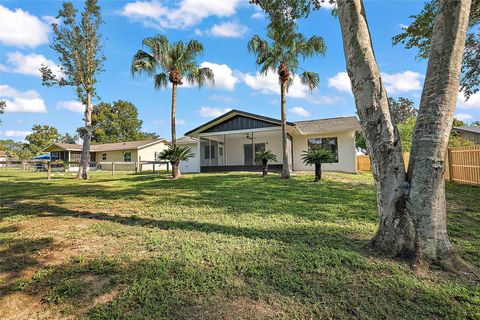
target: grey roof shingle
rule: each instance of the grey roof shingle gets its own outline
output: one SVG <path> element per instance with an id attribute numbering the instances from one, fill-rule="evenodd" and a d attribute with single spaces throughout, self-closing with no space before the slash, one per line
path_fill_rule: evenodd
<path id="1" fill-rule="evenodd" d="M 454 130 L 469 131 L 467 132 L 479 133 L 480 135 L 480 126 L 475 126 L 471 125 L 473 126 L 463 126 L 455 127 Z"/>
<path id="2" fill-rule="evenodd" d="M 126 150 L 137 149 L 156 142 L 161 142 L 164 140 L 145 140 L 141 141 L 121 142 L 117 143 L 97 144 L 92 144 L 90 148 L 90 152 L 114 151 L 119 150 Z M 65 150 L 76 151 L 82 151 L 82 145 L 78 144 L 54 143 L 53 145 Z M 49 147 L 44 150 L 50 149 Z"/>
<path id="3" fill-rule="evenodd" d="M 187 136 L 184 136 L 176 140 L 177 144 L 188 144 L 197 143 L 198 141 L 198 139 Z"/>
<path id="4" fill-rule="evenodd" d="M 361 127 L 358 119 L 354 116 L 350 116 L 346 117 L 341 117 L 321 119 L 294 122 L 299 131 L 303 134 L 307 134 L 327 132 L 346 131 L 361 131 Z"/>

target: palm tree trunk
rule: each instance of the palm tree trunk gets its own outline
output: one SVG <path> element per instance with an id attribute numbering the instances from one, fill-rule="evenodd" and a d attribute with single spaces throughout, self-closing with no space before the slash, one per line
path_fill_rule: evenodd
<path id="1" fill-rule="evenodd" d="M 181 177 L 181 174 L 179 168 L 179 162 L 171 162 L 172 168 L 172 175 L 173 179 L 177 179 Z"/>
<path id="2" fill-rule="evenodd" d="M 173 146 L 176 146 L 176 97 L 177 85 L 176 83 L 172 83 L 172 97 L 171 116 L 171 130 L 172 140 L 171 142 Z"/>
<path id="3" fill-rule="evenodd" d="M 321 179 L 322 172 L 321 171 L 321 164 L 319 163 L 315 163 L 315 177 L 314 182 L 319 182 Z"/>
<path id="4" fill-rule="evenodd" d="M 287 143 L 286 120 L 286 81 L 281 81 L 281 120 L 282 140 L 283 162 L 281 178 L 286 179 L 290 179 L 290 173 L 288 161 L 288 150 Z"/>
<path id="5" fill-rule="evenodd" d="M 268 172 L 268 161 L 263 160 L 262 163 L 263 163 L 262 174 L 263 177 L 267 176 Z"/>
<path id="6" fill-rule="evenodd" d="M 92 126 L 91 115 L 92 111 L 91 100 L 91 93 L 87 91 L 87 104 L 85 114 L 85 132 L 83 138 L 83 144 L 81 157 L 78 174 L 77 173 L 77 178 L 88 179 L 88 171 L 90 156 L 90 149 L 92 130 Z"/>

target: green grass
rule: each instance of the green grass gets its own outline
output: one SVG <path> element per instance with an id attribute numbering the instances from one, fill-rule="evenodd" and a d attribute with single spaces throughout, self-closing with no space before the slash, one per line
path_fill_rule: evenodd
<path id="1" fill-rule="evenodd" d="M 92 319 L 480 319 L 480 285 L 468 279 L 436 270 L 423 277 L 414 275 L 405 263 L 376 255 L 368 250 L 368 242 L 378 228 L 374 188 L 370 174 L 351 175 L 327 173 L 321 183 L 315 184 L 311 175 L 297 175 L 287 182 L 275 174 L 263 179 L 257 174 L 242 173 L 185 175 L 181 180 L 171 181 L 166 174 L 122 174 L 112 177 L 107 173 L 94 173 L 88 182 L 64 177 L 46 181 L 44 173 L 0 172 L 1 209 L 0 214 L 0 312 L 7 318 L 50 318 L 73 317 Z M 464 259 L 480 267 L 480 200 L 480 188 L 447 183 L 449 233 L 452 241 Z"/>

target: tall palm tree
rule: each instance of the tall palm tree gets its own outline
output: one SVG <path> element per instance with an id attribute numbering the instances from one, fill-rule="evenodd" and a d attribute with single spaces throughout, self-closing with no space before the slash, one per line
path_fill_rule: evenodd
<path id="1" fill-rule="evenodd" d="M 169 43 L 167 37 L 162 35 L 157 35 L 153 37 L 148 37 L 143 40 L 143 45 L 149 49 L 149 52 L 139 49 L 132 59 L 131 71 L 133 76 L 143 73 L 153 77 L 155 89 L 159 89 L 163 87 L 167 87 L 170 81 L 172 88 L 171 129 L 172 139 L 171 144 L 176 146 L 176 131 L 175 127 L 176 117 L 176 104 L 177 86 L 182 85 L 185 78 L 187 83 L 201 87 L 208 82 L 214 84 L 214 76 L 213 71 L 209 68 L 200 68 L 195 59 L 202 54 L 204 49 L 203 45 L 198 40 L 190 40 L 187 44 L 181 41 Z M 173 164 L 172 173 L 174 178 L 179 177 L 179 163 Z"/>
<path id="2" fill-rule="evenodd" d="M 315 165 L 315 177 L 314 182 L 318 182 L 321 180 L 322 172 L 321 167 L 322 163 L 333 163 L 334 159 L 333 153 L 329 150 L 321 148 L 319 149 L 310 149 L 302 153 L 302 161 L 307 165 Z"/>
<path id="3" fill-rule="evenodd" d="M 286 94 L 290 85 L 293 83 L 293 78 L 299 69 L 304 70 L 300 75 L 301 84 L 308 86 L 309 90 L 313 91 L 318 87 L 319 77 L 317 73 L 307 71 L 299 67 L 299 58 L 307 58 L 317 55 L 325 55 L 326 47 L 323 38 L 317 36 L 313 36 L 308 39 L 300 33 L 295 32 L 297 28 L 294 22 L 287 22 L 280 19 L 276 19 L 269 24 L 267 28 L 267 36 L 269 40 L 262 39 L 259 35 L 254 35 L 248 43 L 248 51 L 256 55 L 256 64 L 261 67 L 260 74 L 265 75 L 270 71 L 275 72 L 279 75 L 279 79 L 281 98 L 281 118 L 283 153 L 283 159 L 282 178 L 288 179 L 290 175 L 288 160 L 286 123 Z"/>

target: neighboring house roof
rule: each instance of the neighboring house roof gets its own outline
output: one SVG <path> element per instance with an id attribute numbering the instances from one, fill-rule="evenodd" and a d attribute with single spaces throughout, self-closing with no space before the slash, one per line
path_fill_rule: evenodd
<path id="1" fill-rule="evenodd" d="M 118 143 L 96 144 L 92 144 L 90 147 L 90 151 L 93 152 L 114 151 L 123 150 L 140 149 L 152 145 L 159 143 L 165 143 L 165 140 L 145 140 L 143 141 L 120 142 Z M 55 143 L 50 146 L 44 149 L 43 151 L 47 152 L 56 147 L 63 149 L 67 151 L 82 151 L 82 145 L 78 144 Z"/>
<path id="2" fill-rule="evenodd" d="M 198 141 L 198 139 L 192 137 L 184 136 L 176 140 L 176 143 L 179 144 L 190 144 L 197 143 Z"/>
<path id="3" fill-rule="evenodd" d="M 455 127 L 454 130 L 458 130 L 463 131 L 470 132 L 478 134 L 480 134 L 480 126 L 475 126 L 471 125 L 473 126 L 463 126 Z"/>
<path id="4" fill-rule="evenodd" d="M 327 132 L 350 131 L 360 131 L 361 127 L 358 119 L 354 116 L 349 116 L 347 117 L 342 117 L 310 120 L 294 122 L 287 122 L 288 126 L 294 127 L 302 134 L 310 134 Z M 281 120 L 267 117 L 259 115 L 238 110 L 232 110 L 212 120 L 185 133 L 186 136 L 207 132 L 213 128 L 238 116 L 259 120 L 276 126 L 281 126 Z"/>
<path id="5" fill-rule="evenodd" d="M 297 128 L 302 134 L 307 134 L 327 132 L 344 131 L 361 131 L 361 127 L 358 119 L 354 116 L 348 116 L 346 117 L 341 117 L 321 119 L 310 120 L 294 122 Z"/>

